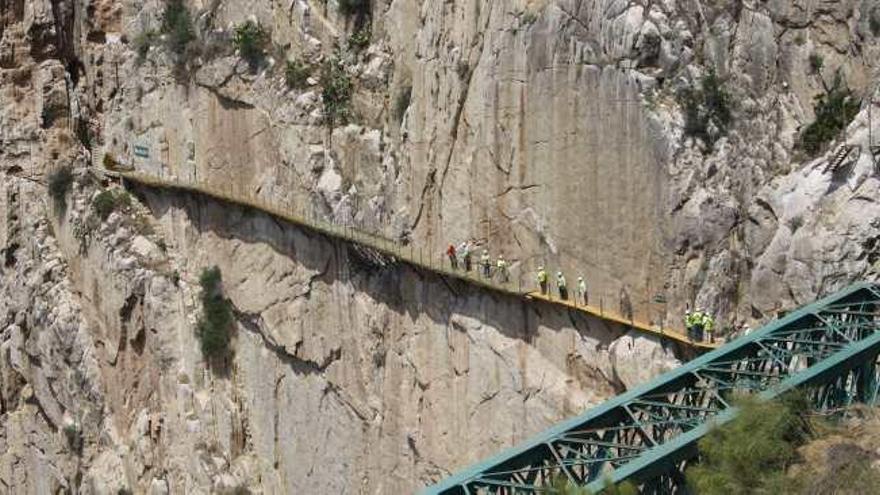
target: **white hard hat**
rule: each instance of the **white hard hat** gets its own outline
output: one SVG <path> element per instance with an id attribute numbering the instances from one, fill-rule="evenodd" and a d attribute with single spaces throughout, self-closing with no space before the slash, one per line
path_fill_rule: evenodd
<path id="1" fill-rule="evenodd" d="M 583 280 L 583 277 L 578 277 L 578 280 L 581 281 Z"/>
<path id="2" fill-rule="evenodd" d="M 562 272 L 560 271 L 558 272 L 557 273 L 558 276 L 562 276 Z"/>

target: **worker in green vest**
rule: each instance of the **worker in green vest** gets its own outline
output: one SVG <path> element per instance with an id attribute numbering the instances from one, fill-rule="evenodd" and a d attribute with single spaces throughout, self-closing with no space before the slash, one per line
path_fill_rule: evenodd
<path id="1" fill-rule="evenodd" d="M 540 291 L 542 295 L 547 295 L 548 275 L 546 271 L 543 266 L 539 266 L 537 274 L 537 281 L 539 285 Z"/>
<path id="2" fill-rule="evenodd" d="M 715 324 L 714 319 L 709 313 L 704 313 L 702 321 L 702 327 L 705 334 L 705 340 L 709 342 L 714 342 L 713 329 Z"/>
<path id="3" fill-rule="evenodd" d="M 504 259 L 502 255 L 499 255 L 497 259 L 496 266 L 496 272 L 498 276 L 500 282 L 507 283 L 509 279 L 509 274 L 506 260 Z"/>
<path id="4" fill-rule="evenodd" d="M 557 286 L 559 293 L 560 298 L 563 300 L 567 300 L 568 298 L 567 285 L 566 280 L 561 271 L 557 273 Z"/>
<path id="5" fill-rule="evenodd" d="M 693 335 L 692 340 L 699 342 L 703 337 L 703 333 L 704 317 L 705 313 L 700 307 L 692 314 L 693 322 L 692 321 Z"/>
<path id="6" fill-rule="evenodd" d="M 578 278 L 578 286 L 577 284 L 578 298 L 582 304 L 587 305 L 588 303 L 587 286 L 585 281 L 582 276 Z"/>
<path id="7" fill-rule="evenodd" d="M 489 279 L 491 276 L 491 261 L 489 253 L 487 249 L 484 249 L 481 257 L 480 262 L 484 278 Z"/>
<path id="8" fill-rule="evenodd" d="M 683 322 L 685 326 L 686 330 L 687 337 L 693 341 L 693 324 L 694 320 L 692 312 L 688 309 L 687 309 L 683 318 Z"/>

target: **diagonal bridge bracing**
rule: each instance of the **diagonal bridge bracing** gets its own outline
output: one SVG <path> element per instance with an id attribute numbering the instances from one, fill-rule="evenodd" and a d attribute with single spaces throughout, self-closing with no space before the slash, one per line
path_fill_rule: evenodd
<path id="1" fill-rule="evenodd" d="M 677 493 L 684 485 L 684 468 L 697 455 L 696 442 L 713 426 L 731 420 L 737 412 L 729 403 L 734 391 L 751 391 L 768 400 L 796 387 L 806 389 L 816 409 L 831 410 L 858 402 L 874 404 L 879 396 L 878 355 L 880 351 L 880 286 L 860 283 L 804 307 L 648 383 L 554 427 L 524 443 L 463 471 L 423 491 L 424 495 L 549 493 L 548 483 L 559 475 L 599 493 L 608 477 L 614 484 L 628 479 L 640 484 L 643 493 Z"/>
<path id="2" fill-rule="evenodd" d="M 257 195 L 245 193 L 235 184 L 226 184 L 226 188 L 203 183 L 185 181 L 175 177 L 166 177 L 135 171 L 109 170 L 103 169 L 102 173 L 106 176 L 129 181 L 149 187 L 178 190 L 204 195 L 218 200 L 263 211 L 278 218 L 328 236 L 366 247 L 394 259 L 449 277 L 460 279 L 485 289 L 565 307 L 590 314 L 607 321 L 619 324 L 702 351 L 717 348 L 718 344 L 690 340 L 682 330 L 672 329 L 619 314 L 602 306 L 583 305 L 544 296 L 512 283 L 502 284 L 479 276 L 476 271 L 453 270 L 441 259 L 425 255 L 421 250 L 403 246 L 385 237 L 348 225 L 335 224 L 321 220 L 312 210 L 299 210 L 303 205 L 283 205 L 272 203 Z M 104 161 L 97 157 L 102 156 L 97 150 L 93 150 L 94 161 L 98 164 Z"/>

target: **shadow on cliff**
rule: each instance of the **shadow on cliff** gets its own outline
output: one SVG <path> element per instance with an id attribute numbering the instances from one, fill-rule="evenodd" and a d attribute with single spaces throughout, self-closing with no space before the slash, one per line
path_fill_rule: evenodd
<path id="1" fill-rule="evenodd" d="M 531 300 L 478 287 L 466 282 L 399 261 L 393 261 L 385 266 L 379 266 L 364 249 L 349 243 L 288 222 L 263 212 L 215 200 L 199 194 L 128 185 L 130 189 L 160 218 L 172 210 L 179 210 L 185 213 L 193 227 L 202 232 L 210 232 L 223 239 L 235 239 L 243 242 L 265 244 L 280 254 L 319 274 L 318 279 L 331 286 L 336 282 L 344 282 L 400 315 L 404 315 L 414 322 L 425 315 L 435 323 L 465 333 L 481 324 L 493 327 L 504 335 L 530 344 L 541 329 L 560 331 L 566 328 L 574 328 L 583 336 L 598 341 L 599 349 L 606 348 L 615 339 L 626 333 L 628 327 L 538 300 Z"/>

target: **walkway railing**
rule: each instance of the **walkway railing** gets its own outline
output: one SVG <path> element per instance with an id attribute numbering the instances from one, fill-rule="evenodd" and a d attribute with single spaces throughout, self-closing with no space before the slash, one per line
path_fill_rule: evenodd
<path id="1" fill-rule="evenodd" d="M 313 209 L 307 209 L 298 204 L 282 204 L 268 201 L 239 184 L 228 182 L 221 185 L 182 180 L 177 177 L 165 177 L 132 170 L 108 169 L 102 155 L 94 151 L 93 164 L 107 176 L 120 178 L 149 187 L 179 190 L 207 196 L 222 201 L 259 210 L 291 223 L 325 235 L 361 245 L 414 266 L 463 281 L 481 288 L 532 300 L 538 300 L 579 311 L 653 335 L 673 340 L 685 345 L 703 349 L 717 348 L 717 343 L 699 342 L 689 339 L 683 331 L 650 323 L 636 317 L 627 317 L 603 306 L 585 305 L 539 293 L 523 286 L 523 273 L 519 273 L 515 281 L 501 282 L 491 277 L 487 278 L 481 275 L 478 263 L 474 263 L 471 271 L 452 269 L 445 254 L 427 252 L 422 248 L 402 245 L 385 236 L 373 233 L 369 227 L 356 223 L 339 224 L 327 221 Z M 591 298 L 603 301 L 606 299 L 590 294 Z"/>

